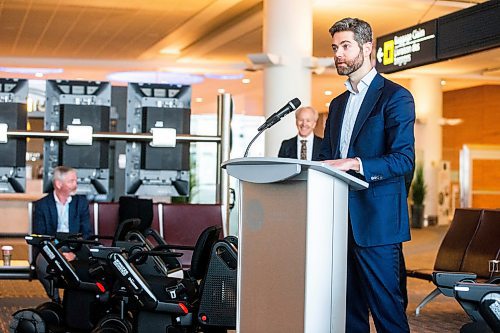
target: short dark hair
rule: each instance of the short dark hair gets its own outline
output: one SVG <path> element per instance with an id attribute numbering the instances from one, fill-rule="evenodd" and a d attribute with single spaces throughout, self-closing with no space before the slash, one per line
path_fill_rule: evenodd
<path id="1" fill-rule="evenodd" d="M 372 30 L 370 25 L 366 22 L 357 18 L 345 18 L 333 24 L 329 31 L 332 37 L 335 33 L 345 31 L 350 31 L 354 33 L 354 40 L 358 43 L 360 47 L 364 44 L 368 42 L 372 42 L 373 38 Z"/>

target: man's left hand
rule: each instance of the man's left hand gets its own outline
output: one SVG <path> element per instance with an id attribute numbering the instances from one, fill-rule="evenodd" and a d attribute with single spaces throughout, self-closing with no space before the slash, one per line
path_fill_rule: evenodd
<path id="1" fill-rule="evenodd" d="M 353 170 L 357 172 L 359 172 L 360 168 L 360 164 L 357 158 L 347 158 L 346 159 L 326 160 L 321 162 L 328 164 L 330 166 L 342 171 L 346 171 Z"/>

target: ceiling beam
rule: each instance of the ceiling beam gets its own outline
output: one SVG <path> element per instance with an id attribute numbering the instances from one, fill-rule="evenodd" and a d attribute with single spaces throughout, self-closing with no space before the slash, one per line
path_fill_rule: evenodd
<path id="1" fill-rule="evenodd" d="M 163 49 L 168 49 L 181 51 L 181 50 L 194 43 L 202 36 L 207 33 L 206 28 L 209 24 L 211 22 L 224 14 L 223 13 L 244 0 L 216 0 L 199 12 L 191 17 L 187 21 L 142 54 L 138 59 L 141 60 L 145 60 L 153 58 L 158 58 Z"/>
<path id="2" fill-rule="evenodd" d="M 188 58 L 201 58 L 206 54 L 228 43 L 238 39 L 247 34 L 261 28 L 263 24 L 263 16 L 262 7 L 256 6 L 243 17 L 230 26 L 225 26 L 220 28 L 198 40 L 187 48 L 183 49 L 180 60 Z"/>

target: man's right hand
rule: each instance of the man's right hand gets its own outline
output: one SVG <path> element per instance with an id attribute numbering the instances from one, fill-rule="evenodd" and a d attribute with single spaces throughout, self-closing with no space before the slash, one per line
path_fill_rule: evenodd
<path id="1" fill-rule="evenodd" d="M 66 259 L 68 261 L 73 261 L 76 257 L 76 255 L 72 252 L 63 252 L 62 254 Z"/>

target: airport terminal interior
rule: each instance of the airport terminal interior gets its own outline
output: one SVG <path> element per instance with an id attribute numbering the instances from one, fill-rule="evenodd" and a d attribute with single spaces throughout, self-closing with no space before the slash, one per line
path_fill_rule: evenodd
<path id="1" fill-rule="evenodd" d="M 403 244 L 408 299 L 406 312 L 411 332 L 500 332 L 500 24 L 500 0 L 99 0 L 0 0 L 0 215 L 0 333 L 89 332 L 208 332 L 274 333 L 279 332 L 345 332 L 345 300 L 348 192 L 369 188 L 369 182 L 318 162 L 277 158 L 282 141 L 298 135 L 294 112 L 299 106 L 312 106 L 319 114 L 313 134 L 323 138 L 332 99 L 346 91 L 346 76 L 337 74 L 329 28 L 344 17 L 361 18 L 373 28 L 372 66 L 383 76 L 407 89 L 415 100 L 415 152 L 414 175 L 407 200 L 411 240 Z M 61 165 L 76 173 L 75 193 L 84 197 L 89 229 L 34 236 L 41 208 L 34 203 L 56 190 Z M 40 256 L 48 263 L 48 289 L 43 289 L 35 263 Z M 66 258 L 75 251 L 84 268 Z M 378 331 L 370 319 L 371 332 Z"/>

